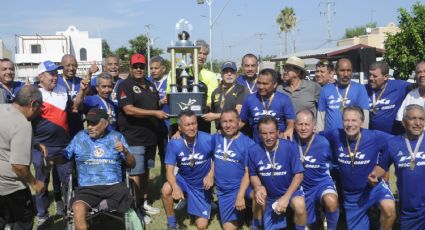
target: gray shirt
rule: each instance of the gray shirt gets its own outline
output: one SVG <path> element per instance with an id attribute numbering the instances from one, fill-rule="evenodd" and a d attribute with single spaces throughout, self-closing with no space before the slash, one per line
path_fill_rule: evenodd
<path id="1" fill-rule="evenodd" d="M 279 91 L 289 96 L 290 97 L 296 113 L 302 110 L 306 109 L 311 110 L 315 115 L 317 111 L 317 106 L 321 88 L 319 84 L 315 82 L 306 80 L 301 80 L 299 87 L 292 92 L 290 84 L 285 86 L 279 85 L 276 90 Z"/>
<path id="2" fill-rule="evenodd" d="M 6 95 L 6 94 L 5 90 L 0 88 L 0 104 L 5 104 L 7 100 Z"/>
<path id="3" fill-rule="evenodd" d="M 27 187 L 27 184 L 18 177 L 12 168 L 12 164 L 26 165 L 30 165 L 31 160 L 32 142 L 33 134 L 31 124 L 20 111 L 15 108 L 12 104 L 0 104 L 0 113 L 2 117 L 0 120 L 0 193 L 1 196 L 7 195 Z"/>

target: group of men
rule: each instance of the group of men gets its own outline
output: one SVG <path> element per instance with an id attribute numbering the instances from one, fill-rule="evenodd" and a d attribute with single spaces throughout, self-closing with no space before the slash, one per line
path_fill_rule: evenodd
<path id="1" fill-rule="evenodd" d="M 292 208 L 294 228 L 301 229 L 315 224 L 317 203 L 324 206 L 328 229 L 337 229 L 340 211 L 344 214 L 348 229 L 368 229 L 370 225 L 366 210 L 378 204 L 380 211 L 380 228 L 391 229 L 396 217 L 396 204 L 385 177 L 391 163 L 395 165 L 400 203 L 400 229 L 425 229 L 425 220 L 419 216 L 425 212 L 424 191 L 415 181 L 419 181 L 422 170 L 423 147 L 422 142 L 425 120 L 424 102 L 425 90 L 425 60 L 419 61 L 415 68 L 417 89 L 403 81 L 389 79 L 386 62 L 375 62 L 370 66 L 369 82 L 366 86 L 352 81 L 352 63 L 347 59 L 339 59 L 334 66 L 329 60 L 320 60 L 316 66 L 316 82 L 305 80 L 306 72 L 304 62 L 295 56 L 287 59 L 281 80 L 274 69 L 259 69 L 256 55 L 248 54 L 242 58 L 242 75 L 237 76 L 238 68 L 234 62 L 228 61 L 221 66 L 221 83 L 216 79 L 216 75 L 203 67 L 209 51 L 208 44 L 202 40 L 195 43 L 200 47 L 198 56 L 199 78 L 206 93 L 203 116 L 197 116 L 191 111 L 182 111 L 176 119 L 170 119 L 167 95 L 171 87 L 162 57 L 152 57 L 149 67 L 143 54 L 134 54 L 131 58 L 128 78 L 119 77 L 119 58 L 112 56 L 105 58 L 104 71 L 95 78 L 89 79 L 98 69 L 95 62 L 84 77 L 76 77 L 77 62 L 74 56 L 65 54 L 59 66 L 49 61 L 41 62 L 37 69 L 39 84 L 32 86 L 14 81 L 14 63 L 7 59 L 0 60 L 0 102 L 10 103 L 0 107 L 7 119 L 3 119 L 0 142 L 1 168 L 0 203 L 8 207 L 27 202 L 18 209 L 6 208 L 0 212 L 0 227 L 11 221 L 25 229 L 32 227 L 33 205 L 28 184 L 35 188 L 38 222 L 41 226 L 48 218 L 49 198 L 45 188 L 49 181 L 51 167 L 56 174 L 58 186 L 57 193 L 66 196 L 67 181 L 75 161 L 79 186 L 72 204 L 77 229 L 86 229 L 85 216 L 89 208 L 98 207 L 125 211 L 131 203 L 122 180 L 121 169 L 127 166 L 132 179 L 139 191 L 136 197 L 139 208 L 152 215 L 158 214 L 160 209 L 149 204 L 149 169 L 153 167 L 157 148 L 166 180 L 162 188 L 162 199 L 169 229 L 179 229 L 173 206 L 174 201 L 186 200 L 188 213 L 196 217 L 197 229 L 206 229 L 211 213 L 212 189 L 215 185 L 222 226 L 226 229 L 237 229 L 243 218 L 242 211 L 250 204 L 253 216 L 252 229 L 281 229 L 287 226 L 287 209 Z M 217 133 L 211 136 L 211 121 L 215 122 Z M 330 175 L 330 171 L 336 172 L 338 189 Z M 28 171 L 31 162 L 35 168 L 35 177 Z M 150 68 L 153 75 L 145 77 L 145 68 Z M 83 117 L 87 122 L 87 130 L 83 129 Z"/>

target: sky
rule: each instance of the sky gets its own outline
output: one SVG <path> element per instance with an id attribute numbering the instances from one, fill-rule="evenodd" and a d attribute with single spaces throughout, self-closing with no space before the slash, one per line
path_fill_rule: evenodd
<path id="1" fill-rule="evenodd" d="M 2 20 L 0 20 L 0 39 L 4 41 L 7 48 L 13 52 L 15 48 L 15 35 L 53 35 L 58 31 L 65 31 L 71 24 L 81 31 L 89 31 L 89 37 L 99 37 L 106 40 L 113 50 L 122 46 L 129 46 L 128 41 L 142 34 L 146 34 L 148 29 L 154 43 L 153 47 L 163 49 L 165 58 L 169 57 L 166 50 L 177 37 L 175 27 L 177 21 L 182 18 L 186 19 L 192 25 L 191 40 L 203 39 L 209 42 L 209 9 L 208 4 L 197 4 L 197 0 L 71 0 L 57 1 L 53 0 L 31 1 L 2 1 Z M 213 59 L 239 61 L 242 56 L 247 53 L 253 53 L 259 55 L 279 55 L 284 51 L 282 39 L 279 35 L 279 27 L 276 23 L 276 17 L 285 6 L 294 8 L 298 21 L 295 32 L 296 51 L 323 48 L 329 46 L 326 42 L 328 38 L 326 10 L 326 0 L 227 0 L 211 0 L 212 18 L 215 22 L 212 27 L 212 44 L 211 51 Z M 398 23 L 399 7 L 410 9 L 417 0 L 333 0 L 331 15 L 332 40 L 338 40 L 343 36 L 346 28 L 351 28 L 375 21 L 379 26 L 385 26 L 390 22 Z M 292 44 L 292 35 L 288 35 L 288 53 L 293 50 Z"/>

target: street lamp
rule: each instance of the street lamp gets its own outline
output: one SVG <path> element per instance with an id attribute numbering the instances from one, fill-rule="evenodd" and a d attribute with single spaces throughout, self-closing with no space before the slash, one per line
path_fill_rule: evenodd
<path id="1" fill-rule="evenodd" d="M 206 2 L 209 8 L 209 45 L 210 47 L 209 54 L 210 70 L 213 71 L 212 54 L 212 30 L 213 26 L 226 7 L 230 1 L 231 0 L 228 0 L 220 11 L 218 15 L 212 21 L 212 8 L 213 0 L 197 0 L 197 4 L 203 4 Z"/>

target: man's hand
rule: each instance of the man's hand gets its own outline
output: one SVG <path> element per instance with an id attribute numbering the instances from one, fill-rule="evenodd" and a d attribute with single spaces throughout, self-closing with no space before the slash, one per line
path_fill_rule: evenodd
<path id="1" fill-rule="evenodd" d="M 285 195 L 282 196 L 282 197 L 277 200 L 277 204 L 275 210 L 276 213 L 280 213 L 284 212 L 285 213 L 289 204 L 289 197 Z"/>
<path id="2" fill-rule="evenodd" d="M 166 95 L 159 101 L 160 105 L 164 105 L 168 103 L 167 95 Z"/>
<path id="3" fill-rule="evenodd" d="M 174 200 L 178 200 L 185 199 L 184 195 L 179 186 L 177 184 L 176 186 L 172 188 L 172 197 Z"/>
<path id="4" fill-rule="evenodd" d="M 265 201 L 267 196 L 267 194 L 266 190 L 264 186 L 261 185 L 256 187 L 254 193 L 255 191 L 255 198 L 258 204 L 263 205 L 265 205 Z"/>
<path id="5" fill-rule="evenodd" d="M 292 140 L 293 136 L 293 130 L 291 129 L 287 130 L 289 129 L 285 130 L 285 132 L 281 133 L 279 133 L 279 138 L 288 140 Z"/>
<path id="6" fill-rule="evenodd" d="M 204 188 L 205 190 L 209 190 L 213 185 L 214 181 L 213 176 L 208 175 L 204 177 L 203 182 Z"/>
<path id="7" fill-rule="evenodd" d="M 180 131 L 178 130 L 172 135 L 171 139 L 175 139 L 173 140 L 178 139 L 181 137 Z"/>
<path id="8" fill-rule="evenodd" d="M 376 186 L 379 182 L 379 178 L 375 175 L 373 171 L 368 175 L 368 183 L 372 186 Z"/>
<path id="9" fill-rule="evenodd" d="M 98 71 L 99 69 L 96 63 L 96 61 L 93 61 L 89 69 L 88 70 L 88 75 L 90 76 Z"/>
<path id="10" fill-rule="evenodd" d="M 245 204 L 245 200 L 243 195 L 241 196 L 237 196 L 235 204 L 235 208 L 239 211 L 241 211 L 245 209 L 246 208 Z"/>
<path id="11" fill-rule="evenodd" d="M 115 146 L 114 146 L 116 151 L 119 152 L 124 152 L 126 150 L 124 146 L 120 140 L 118 136 L 115 136 Z"/>
<path id="12" fill-rule="evenodd" d="M 49 156 L 48 155 L 48 151 L 47 147 L 43 144 L 40 143 L 38 144 L 39 150 L 43 155 L 45 157 Z"/>
<path id="13" fill-rule="evenodd" d="M 202 117 L 205 121 L 209 122 L 219 119 L 219 113 L 218 115 L 215 113 L 211 113 L 212 112 L 202 115 Z"/>
<path id="14" fill-rule="evenodd" d="M 32 187 L 35 191 L 37 194 L 41 194 L 45 192 L 46 190 L 46 188 L 44 182 L 37 180 L 36 180 L 34 184 L 33 183 Z"/>
<path id="15" fill-rule="evenodd" d="M 168 114 L 161 110 L 157 110 L 156 112 L 155 110 L 154 116 L 158 118 L 159 119 L 166 119 L 168 118 Z"/>

